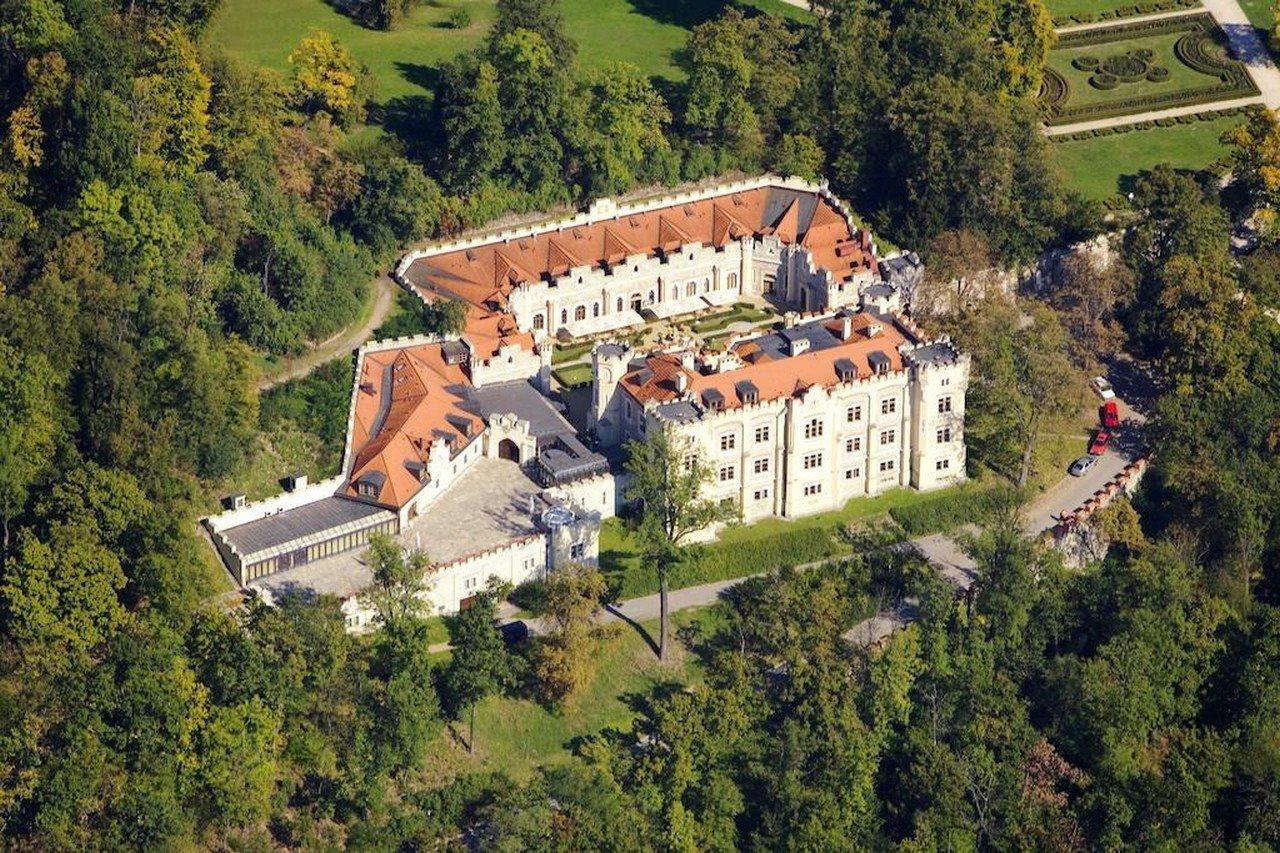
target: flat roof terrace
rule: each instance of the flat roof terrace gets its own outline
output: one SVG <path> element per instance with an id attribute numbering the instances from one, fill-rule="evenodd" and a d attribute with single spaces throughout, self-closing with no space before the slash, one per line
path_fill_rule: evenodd
<path id="1" fill-rule="evenodd" d="M 541 488 L 526 476 L 516 462 L 481 458 L 454 482 L 446 492 L 421 515 L 409 521 L 397 537 L 404 546 L 424 550 L 433 564 L 443 564 L 497 547 L 540 530 L 536 520 L 549 505 L 541 496 Z M 267 590 L 277 596 L 294 592 L 335 595 L 345 597 L 355 594 L 369 585 L 373 576 L 360 550 L 332 556 L 254 580 L 248 586 Z"/>

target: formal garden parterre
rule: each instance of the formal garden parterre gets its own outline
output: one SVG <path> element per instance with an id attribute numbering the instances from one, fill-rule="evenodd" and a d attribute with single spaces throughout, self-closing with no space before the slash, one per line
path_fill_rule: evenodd
<path id="1" fill-rule="evenodd" d="M 1225 101 L 1256 95 L 1259 91 L 1242 64 L 1230 56 L 1227 38 L 1208 13 L 1126 23 L 1061 34 L 1047 61 L 1040 97 L 1049 125 L 1056 126 L 1172 108 Z"/>

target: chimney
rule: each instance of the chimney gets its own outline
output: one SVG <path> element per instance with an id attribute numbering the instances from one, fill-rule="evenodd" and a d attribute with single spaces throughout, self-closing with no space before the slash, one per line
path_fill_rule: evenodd
<path id="1" fill-rule="evenodd" d="M 222 502 L 224 508 L 228 510 L 238 510 L 244 508 L 246 501 L 246 495 L 243 493 L 237 493 L 226 496 Z"/>
<path id="2" fill-rule="evenodd" d="M 306 474 L 298 472 L 286 477 L 284 484 L 287 492 L 294 492 L 306 487 L 308 483 L 308 478 Z"/>
<path id="3" fill-rule="evenodd" d="M 682 371 L 676 374 L 675 378 L 676 390 L 681 394 L 685 393 L 688 389 L 689 382 L 687 374 Z"/>
<path id="4" fill-rule="evenodd" d="M 867 327 L 867 338 L 874 338 L 883 332 L 883 323 L 872 321 Z"/>
<path id="5" fill-rule="evenodd" d="M 841 315 L 841 340 L 848 341 L 852 335 L 852 317 L 847 314 Z"/>

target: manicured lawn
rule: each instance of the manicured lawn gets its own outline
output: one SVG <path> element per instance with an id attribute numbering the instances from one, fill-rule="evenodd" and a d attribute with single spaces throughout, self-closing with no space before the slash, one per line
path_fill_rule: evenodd
<path id="1" fill-rule="evenodd" d="M 670 588 L 677 588 L 764 572 L 782 565 L 800 565 L 833 557 L 848 551 L 839 536 L 841 529 L 851 522 L 885 520 L 892 511 L 917 506 L 934 506 L 995 488 L 995 483 L 983 481 L 929 493 L 899 488 L 873 497 L 854 498 L 840 510 L 794 520 L 768 519 L 750 524 L 730 526 L 714 541 L 698 548 L 694 558 L 676 568 L 669 579 Z M 627 530 L 623 521 L 615 518 L 604 522 L 600 542 L 600 563 L 611 590 L 621 599 L 650 594 L 658 590 L 657 573 L 641 563 L 637 540 Z M 913 530 L 916 535 L 935 530 Z M 965 518 L 965 522 L 982 520 L 978 518 Z"/>
<path id="2" fill-rule="evenodd" d="M 1154 128 L 1077 141 L 1054 141 L 1051 149 L 1066 176 L 1067 185 L 1091 199 L 1103 200 L 1127 191 L 1138 173 L 1165 161 L 1180 169 L 1203 169 L 1226 154 L 1226 148 L 1220 141 L 1221 134 L 1241 121 L 1238 115 L 1162 128 Z"/>
<path id="3" fill-rule="evenodd" d="M 1143 38 L 1135 38 L 1113 43 L 1054 49 L 1049 54 L 1048 65 L 1067 79 L 1071 92 L 1067 102 L 1069 106 L 1103 103 L 1210 85 L 1217 82 L 1217 78 L 1199 72 L 1182 63 L 1174 54 L 1173 46 L 1185 33 L 1175 32 Z M 1090 56 L 1103 60 L 1139 49 L 1148 49 L 1154 53 L 1153 63 L 1169 70 L 1169 79 L 1159 82 L 1143 80 L 1130 83 L 1122 82 L 1113 89 L 1104 91 L 1089 84 L 1094 72 L 1078 70 L 1071 62 L 1080 57 Z"/>
<path id="4" fill-rule="evenodd" d="M 1239 4 L 1249 20 L 1257 29 L 1263 30 L 1269 33 L 1275 25 L 1275 12 L 1273 0 L 1239 0 Z M 1263 36 L 1264 44 L 1267 40 L 1264 32 Z"/>
<path id="5" fill-rule="evenodd" d="M 590 364 L 575 364 L 553 370 L 552 375 L 563 385 L 567 387 L 574 387 L 589 383 L 592 377 Z"/>
<path id="6" fill-rule="evenodd" d="M 688 685 L 700 682 L 703 673 L 697 660 L 683 645 L 674 649 L 667 664 L 660 664 L 644 638 L 630 626 L 617 625 L 602 641 L 594 658 L 596 671 L 594 679 L 572 707 L 556 712 L 526 698 L 490 697 L 477 706 L 475 757 L 466 753 L 467 721 L 455 723 L 431 744 L 426 761 L 429 771 L 443 781 L 470 772 L 499 769 L 517 778 L 527 778 L 536 767 L 568 760 L 573 739 L 607 729 L 627 729 L 636 715 L 633 700 L 648 695 L 655 687 L 666 684 Z M 693 624 L 712 625 L 718 617 L 718 607 L 690 609 L 671 615 L 676 628 Z M 651 637 L 657 637 L 657 621 L 642 623 Z"/>
<path id="7" fill-rule="evenodd" d="M 399 29 L 388 33 L 364 28 L 324 0 L 226 0 L 207 34 L 209 42 L 248 62 L 281 71 L 286 70 L 288 52 L 313 29 L 329 30 L 368 66 L 376 82 L 375 101 L 382 102 L 400 96 L 422 95 L 428 90 L 435 68 L 443 61 L 480 43 L 494 14 L 493 0 L 447 0 L 416 6 Z M 613 59 L 634 63 L 646 74 L 677 80 L 683 76 L 674 59 L 693 26 L 719 14 L 727 4 L 722 0 L 561 0 L 568 32 L 579 43 L 582 65 L 593 68 Z M 810 19 L 807 12 L 777 0 L 748 0 L 742 4 L 795 19 Z M 456 7 L 469 13 L 472 25 L 462 30 L 447 29 L 441 25 Z"/>
<path id="8" fill-rule="evenodd" d="M 774 312 L 752 306 L 746 303 L 737 303 L 730 309 L 709 315 L 698 320 L 692 324 L 693 331 L 700 334 L 720 330 L 731 324 L 739 322 L 760 322 L 774 316 Z"/>
<path id="9" fill-rule="evenodd" d="M 594 346 L 594 342 L 590 341 L 583 342 L 565 346 L 561 345 L 557 345 L 554 350 L 552 356 L 552 364 L 559 364 L 574 361 L 588 354 Z"/>

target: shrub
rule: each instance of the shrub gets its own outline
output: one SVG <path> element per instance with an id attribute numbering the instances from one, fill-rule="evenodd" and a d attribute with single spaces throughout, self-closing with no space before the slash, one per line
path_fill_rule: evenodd
<path id="1" fill-rule="evenodd" d="M 1114 75 L 1107 72 L 1099 72 L 1091 77 L 1089 81 L 1091 85 L 1100 90 L 1110 90 L 1114 89 L 1118 86 L 1119 81 Z"/>
<path id="2" fill-rule="evenodd" d="M 1168 80 L 1170 73 L 1166 67 L 1160 66 L 1154 66 L 1149 69 L 1146 75 L 1147 80 L 1151 82 L 1162 82 Z"/>
<path id="3" fill-rule="evenodd" d="M 470 14 L 464 8 L 455 8 L 449 12 L 444 22 L 445 27 L 453 29 L 464 29 L 470 26 L 472 21 Z"/>
<path id="4" fill-rule="evenodd" d="M 1086 55 L 1075 58 L 1072 62 L 1072 65 L 1079 70 L 1086 71 L 1091 71 L 1096 69 L 1100 66 L 1100 61 L 1098 57 L 1090 55 Z"/>

